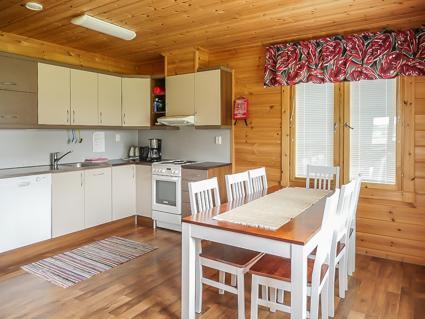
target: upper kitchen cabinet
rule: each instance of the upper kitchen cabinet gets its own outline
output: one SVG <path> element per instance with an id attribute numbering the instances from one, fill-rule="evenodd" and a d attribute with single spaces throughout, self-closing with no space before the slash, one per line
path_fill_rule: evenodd
<path id="1" fill-rule="evenodd" d="M 0 125 L 26 125 L 31 126 L 37 124 L 37 63 L 33 61 L 11 57 L 0 56 Z"/>
<path id="2" fill-rule="evenodd" d="M 98 75 L 97 73 L 80 70 L 71 69 L 71 99 L 72 125 L 98 125 Z"/>
<path id="3" fill-rule="evenodd" d="M 121 116 L 122 116 L 121 97 L 121 79 L 120 77 L 103 74 L 98 74 L 98 116 L 100 125 L 109 126 L 121 126 L 122 121 Z"/>
<path id="4" fill-rule="evenodd" d="M 122 126 L 150 126 L 150 86 L 151 80 L 148 78 L 122 78 Z"/>
<path id="5" fill-rule="evenodd" d="M 170 76 L 166 77 L 166 116 L 185 116 L 194 115 L 195 109 L 195 101 L 194 97 L 195 85 L 195 76 L 194 72 L 189 74 Z"/>
<path id="6" fill-rule="evenodd" d="M 231 125 L 232 117 L 232 76 L 231 72 L 220 69 L 205 71 L 195 73 L 195 91 L 194 95 L 195 103 L 195 126 L 212 126 Z"/>
<path id="7" fill-rule="evenodd" d="M 41 63 L 38 63 L 38 124 L 63 125 L 67 125 L 71 124 L 70 107 L 70 94 L 71 90 L 70 79 L 70 68 Z"/>

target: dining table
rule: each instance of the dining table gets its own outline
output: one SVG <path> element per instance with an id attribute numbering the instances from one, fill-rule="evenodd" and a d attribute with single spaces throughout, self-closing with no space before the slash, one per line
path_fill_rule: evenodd
<path id="1" fill-rule="evenodd" d="M 254 227 L 216 219 L 214 217 L 229 211 L 239 206 L 244 205 L 253 200 L 257 200 L 259 196 L 251 196 L 245 199 L 222 204 L 207 211 L 187 216 L 182 219 L 182 281 L 181 318 L 188 319 L 195 318 L 196 280 L 196 273 L 198 256 L 202 248 L 201 241 L 209 241 L 242 248 L 291 259 L 291 319 L 304 319 L 307 315 L 307 258 L 317 246 L 322 219 L 327 196 L 323 197 L 279 228 L 274 230 L 258 227 Z M 282 186 L 277 185 L 268 188 L 263 194 L 270 194 L 282 190 Z M 282 208 L 286 207 L 283 201 Z"/>

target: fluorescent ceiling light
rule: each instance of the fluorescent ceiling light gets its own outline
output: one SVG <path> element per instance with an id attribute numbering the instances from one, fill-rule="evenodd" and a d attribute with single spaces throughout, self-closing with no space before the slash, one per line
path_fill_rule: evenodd
<path id="1" fill-rule="evenodd" d="M 39 11 L 43 10 L 43 5 L 39 3 L 35 2 L 27 2 L 25 5 L 26 8 L 33 11 Z"/>
<path id="2" fill-rule="evenodd" d="M 88 15 L 83 15 L 70 20 L 73 24 L 77 25 L 93 30 L 109 35 L 120 38 L 126 40 L 131 40 L 136 37 L 136 33 L 133 31 L 127 29 L 105 21 L 99 19 Z"/>

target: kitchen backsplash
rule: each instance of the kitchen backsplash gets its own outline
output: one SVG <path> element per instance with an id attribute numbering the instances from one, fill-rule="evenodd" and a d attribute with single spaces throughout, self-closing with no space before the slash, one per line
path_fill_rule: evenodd
<path id="1" fill-rule="evenodd" d="M 81 130 L 82 143 L 76 144 L 68 144 L 68 139 L 72 137 L 70 130 L 58 129 L 2 129 L 0 132 L 0 168 L 40 165 L 49 164 L 49 153 L 58 151 L 62 152 L 70 150 L 74 151 L 62 160 L 63 163 L 81 161 L 87 158 L 94 157 L 106 157 L 111 159 L 120 158 L 126 156 L 130 145 L 137 145 L 138 137 L 137 130 Z M 105 132 L 105 153 L 93 153 L 93 133 L 97 131 Z M 119 141 L 116 140 L 117 134 L 119 135 Z"/>
<path id="2" fill-rule="evenodd" d="M 148 146 L 148 138 L 158 138 L 162 139 L 162 157 L 165 159 L 182 159 L 202 161 L 208 161 L 231 162 L 231 147 L 230 145 L 231 129 L 196 129 L 193 127 L 180 127 L 180 130 L 139 130 L 139 146 Z M 221 144 L 216 144 L 216 137 L 221 137 Z"/>

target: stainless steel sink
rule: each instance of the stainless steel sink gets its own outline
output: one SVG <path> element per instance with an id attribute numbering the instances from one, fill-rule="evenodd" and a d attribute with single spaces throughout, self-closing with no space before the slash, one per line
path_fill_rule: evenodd
<path id="1" fill-rule="evenodd" d="M 59 167 L 64 167 L 77 168 L 81 168 L 88 167 L 99 166 L 103 164 L 94 163 L 82 162 L 78 162 L 76 163 L 60 164 Z"/>

